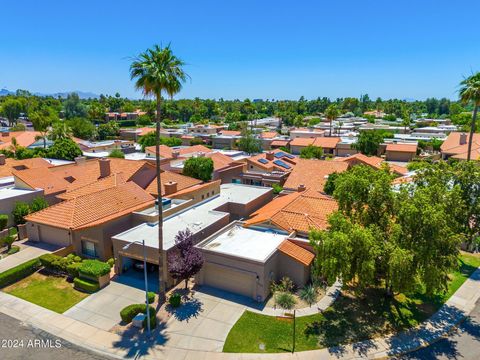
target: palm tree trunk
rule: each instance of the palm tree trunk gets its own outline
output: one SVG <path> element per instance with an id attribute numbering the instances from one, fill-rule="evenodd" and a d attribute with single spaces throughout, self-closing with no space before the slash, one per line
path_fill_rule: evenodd
<path id="1" fill-rule="evenodd" d="M 162 193 L 160 159 L 160 148 L 161 112 L 161 94 L 158 94 L 156 98 L 156 106 L 157 110 L 156 123 L 156 149 L 155 147 L 156 154 L 156 168 L 157 190 L 158 194 L 157 198 L 158 204 L 158 244 L 159 274 L 159 303 L 161 304 L 165 301 L 166 283 L 166 270 L 167 272 L 165 255 L 163 249 L 163 228 Z"/>
<path id="2" fill-rule="evenodd" d="M 330 119 L 330 124 L 329 135 L 331 138 L 332 134 L 332 121 L 334 120 Z"/>
<path id="3" fill-rule="evenodd" d="M 467 161 L 470 161 L 471 155 L 471 151 L 473 138 L 473 134 L 475 133 L 476 120 L 478 108 L 478 104 L 475 104 L 473 113 L 471 125 L 470 134 L 468 145 Z"/>

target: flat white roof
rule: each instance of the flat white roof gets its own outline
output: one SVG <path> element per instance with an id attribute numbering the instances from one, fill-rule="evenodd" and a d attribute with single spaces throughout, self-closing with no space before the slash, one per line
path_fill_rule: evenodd
<path id="1" fill-rule="evenodd" d="M 20 189 L 12 187 L 3 187 L 5 188 L 0 188 L 0 200 L 19 196 L 33 193 L 38 192 L 42 192 L 38 190 L 32 190 Z"/>
<path id="2" fill-rule="evenodd" d="M 208 199 L 182 211 L 174 214 L 164 219 L 163 224 L 163 246 L 166 251 L 174 246 L 174 239 L 178 232 L 187 228 L 191 230 L 194 234 L 200 232 L 207 227 L 228 216 L 228 213 L 214 210 L 226 203 L 246 204 L 272 190 L 269 188 L 237 184 L 222 184 L 219 195 Z M 158 223 L 144 223 L 117 235 L 113 236 L 114 239 L 130 242 L 144 239 L 148 247 L 158 248 Z"/>
<path id="3" fill-rule="evenodd" d="M 276 232 L 270 229 L 245 228 L 238 224 L 231 227 L 227 227 L 221 232 L 214 235 L 210 238 L 198 245 L 199 248 L 214 252 L 248 259 L 261 262 L 265 262 L 276 250 L 277 248 L 288 236 L 287 234 Z"/>

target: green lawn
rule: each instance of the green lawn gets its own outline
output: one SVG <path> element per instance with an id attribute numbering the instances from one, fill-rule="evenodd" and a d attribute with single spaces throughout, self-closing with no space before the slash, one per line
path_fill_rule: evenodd
<path id="1" fill-rule="evenodd" d="M 480 257 L 468 254 L 462 254 L 459 263 L 459 270 L 452 274 L 448 292 L 444 295 L 439 295 L 432 298 L 428 298 L 420 292 L 406 296 L 402 294 L 392 299 L 386 298 L 382 289 L 374 288 L 368 290 L 363 296 L 359 297 L 346 289 L 342 293 L 331 307 L 321 314 L 297 318 L 296 325 L 296 351 L 308 350 L 355 342 L 399 331 L 417 325 L 432 315 L 461 285 L 480 264 Z M 224 346 L 223 352 L 283 352 L 292 350 L 292 341 L 293 323 L 273 317 L 245 311 L 229 333 Z M 260 350 L 261 343 L 265 346 L 265 350 Z"/>
<path id="2" fill-rule="evenodd" d="M 3 289 L 3 291 L 10 294 L 49 309 L 58 313 L 62 313 L 89 295 L 81 292 L 74 289 L 72 284 L 68 283 L 63 277 L 49 276 L 39 273 L 35 273 Z"/>

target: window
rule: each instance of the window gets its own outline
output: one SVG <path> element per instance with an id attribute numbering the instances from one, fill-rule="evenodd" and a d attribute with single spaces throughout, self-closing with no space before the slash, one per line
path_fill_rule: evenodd
<path id="1" fill-rule="evenodd" d="M 90 241 L 83 240 L 81 241 L 82 245 L 82 253 L 87 256 L 92 257 L 98 257 L 98 253 L 96 249 L 97 248 L 96 244 Z"/>
<path id="2" fill-rule="evenodd" d="M 206 195 L 202 194 L 202 200 L 206 197 L 204 196 Z"/>
<path id="3" fill-rule="evenodd" d="M 207 197 L 211 196 L 210 195 L 210 192 L 207 192 Z"/>

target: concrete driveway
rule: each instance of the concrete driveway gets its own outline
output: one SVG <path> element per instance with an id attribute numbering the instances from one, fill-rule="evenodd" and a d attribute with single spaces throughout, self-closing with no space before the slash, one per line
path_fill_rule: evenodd
<path id="1" fill-rule="evenodd" d="M 166 345 L 177 348 L 185 349 L 217 352 L 221 352 L 227 336 L 230 330 L 246 309 L 242 299 L 235 295 L 205 287 L 200 287 L 195 293 L 192 299 L 182 304 L 181 308 L 175 309 L 168 309 L 172 316 L 168 321 L 163 332 L 167 341 Z"/>
<path id="2" fill-rule="evenodd" d="M 21 250 L 13 255 L 10 255 L 0 260 L 0 273 L 18 265 L 47 253 L 50 253 L 60 248 L 60 247 L 53 245 L 45 243 L 40 243 L 27 241 L 20 244 Z M 16 242 L 14 245 L 18 245 Z"/>
<path id="3" fill-rule="evenodd" d="M 120 311 L 125 307 L 132 304 L 141 303 L 145 303 L 145 295 L 143 279 L 143 273 L 137 273 L 132 271 L 120 276 L 115 277 L 108 286 L 89 296 L 65 312 L 64 315 L 83 322 L 103 330 L 108 331 L 113 327 L 121 322 Z M 156 277 L 149 280 L 150 291 L 157 291 L 158 285 L 155 285 Z"/>

